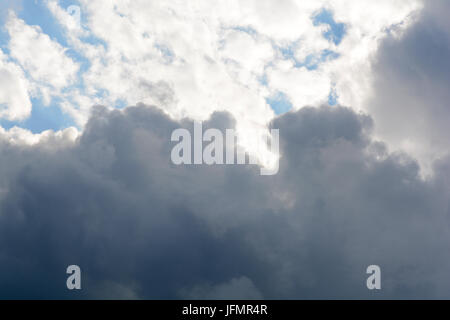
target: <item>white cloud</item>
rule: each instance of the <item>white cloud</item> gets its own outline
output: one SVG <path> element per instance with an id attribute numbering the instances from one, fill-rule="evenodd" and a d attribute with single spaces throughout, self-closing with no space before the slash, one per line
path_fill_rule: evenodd
<path id="1" fill-rule="evenodd" d="M 326 100 L 331 88 L 335 83 L 340 102 L 359 109 L 363 97 L 368 94 L 370 86 L 370 62 L 378 47 L 378 43 L 386 34 L 386 30 L 405 21 L 412 13 L 420 8 L 420 2 L 385 1 L 375 6 L 369 1 L 354 2 L 344 1 L 266 1 L 228 2 L 195 1 L 188 4 L 180 1 L 161 2 L 135 1 L 119 1 L 115 3 L 100 1 L 81 1 L 83 14 L 88 15 L 87 26 L 91 33 L 106 43 L 108 48 L 101 59 L 96 59 L 84 78 L 88 87 L 107 90 L 110 101 L 122 99 L 131 104 L 138 102 L 161 103 L 141 84 L 164 82 L 173 89 L 174 99 L 162 107 L 173 116 L 207 117 L 212 111 L 226 109 L 244 122 L 255 122 L 263 126 L 273 115 L 264 100 L 270 92 L 280 90 L 285 92 L 298 108 L 307 104 L 314 105 Z M 280 55 L 279 47 L 292 47 L 295 58 L 301 61 L 310 55 L 319 55 L 324 50 L 336 51 L 340 56 L 336 61 L 323 62 L 319 71 L 290 67 L 289 71 L 277 69 L 287 58 Z M 339 47 L 323 37 L 324 25 L 313 25 L 313 16 L 323 8 L 332 10 L 336 20 L 346 25 L 346 35 Z M 260 80 L 269 66 L 269 76 L 273 78 L 268 88 Z"/>
<path id="2" fill-rule="evenodd" d="M 351 107 L 355 109 L 367 111 L 365 101 L 372 93 L 372 87 L 373 73 L 371 65 L 375 57 L 381 41 L 387 36 L 390 29 L 399 32 L 406 30 L 414 21 L 414 17 L 424 6 L 421 0 L 405 1 L 393 0 L 372 1 L 368 0 L 356 1 L 344 0 L 340 1 L 329 1 L 328 5 L 333 10 L 336 20 L 346 24 L 346 35 L 336 51 L 342 55 L 337 61 L 332 63 L 329 72 L 335 84 L 340 103 Z"/>
<path id="3" fill-rule="evenodd" d="M 14 16 L 10 17 L 7 27 L 11 37 L 10 45 L 11 57 L 18 61 L 33 80 L 34 95 L 38 91 L 48 104 L 54 94 L 62 98 L 60 105 L 63 111 L 71 115 L 79 125 L 84 126 L 94 103 L 111 107 L 135 104 L 141 102 L 158 106 L 175 118 L 188 116 L 202 121 L 215 111 L 227 110 L 236 118 L 239 133 L 266 126 L 274 117 L 274 113 L 266 102 L 266 98 L 282 91 L 297 109 L 309 105 L 316 106 L 327 102 L 330 91 L 335 89 L 339 103 L 355 109 L 368 111 L 364 103 L 372 93 L 373 72 L 371 65 L 381 41 L 389 32 L 406 30 L 414 20 L 412 16 L 422 8 L 421 1 L 355 1 L 306 1 L 294 0 L 272 1 L 209 1 L 205 0 L 185 1 L 137 1 L 79 0 L 83 26 L 78 28 L 77 23 L 58 0 L 47 0 L 47 7 L 64 29 L 69 47 L 87 60 L 87 69 L 77 78 L 78 65 L 67 56 L 66 49 L 35 26 L 31 26 Z M 345 35 L 339 46 L 322 36 L 327 26 L 314 24 L 313 17 L 323 9 L 330 10 L 336 21 L 345 25 Z M 318 66 L 313 71 L 297 64 L 312 56 Z M 324 50 L 336 53 L 336 57 L 321 61 L 320 57 Z M 72 87 L 76 81 L 81 81 L 81 87 Z M 61 88 L 66 88 L 65 93 L 61 94 Z"/>
<path id="4" fill-rule="evenodd" d="M 58 21 L 67 31 L 66 36 L 70 38 L 73 37 L 83 36 L 87 36 L 88 32 L 82 27 L 81 20 L 81 12 L 75 11 L 77 12 L 69 12 L 70 7 L 65 10 L 59 6 L 58 1 L 54 0 L 46 0 L 46 4 L 48 8 Z M 75 10 L 79 8 L 78 6 L 71 6 Z"/>
<path id="5" fill-rule="evenodd" d="M 268 74 L 269 84 L 278 90 L 287 93 L 296 109 L 309 105 L 317 106 L 327 101 L 331 86 L 331 80 L 328 74 L 322 70 L 309 70 L 304 67 L 296 69 L 292 66 L 288 68 L 278 65 L 276 67 L 269 70 Z"/>
<path id="6" fill-rule="evenodd" d="M 42 144 L 43 145 L 48 144 L 54 146 L 52 147 L 67 145 L 72 145 L 80 133 L 76 128 L 72 127 L 66 128 L 66 129 L 54 132 L 55 131 L 49 130 L 43 131 L 42 133 L 36 134 L 33 133 L 28 130 L 16 126 L 8 130 L 6 130 L 0 127 L 0 141 L 6 141 L 14 145 L 26 146 L 30 146 L 38 144 Z"/>
<path id="7" fill-rule="evenodd" d="M 77 63 L 67 56 L 65 48 L 57 42 L 51 39 L 47 34 L 43 33 L 39 26 L 30 26 L 11 12 L 6 27 L 10 36 L 10 41 L 8 47 L 10 51 L 10 56 L 16 60 L 24 69 L 29 75 L 32 80 L 36 82 L 36 87 L 39 91 L 39 87 L 49 88 L 52 92 L 57 94 L 62 89 L 74 83 L 77 79 L 77 74 L 79 67 Z"/>
<path id="8" fill-rule="evenodd" d="M 10 120 L 20 120 L 26 118 L 31 112 L 32 105 L 28 94 L 29 84 L 21 68 L 14 63 L 8 60 L 8 58 L 0 48 L 0 118 L 6 118 Z"/>

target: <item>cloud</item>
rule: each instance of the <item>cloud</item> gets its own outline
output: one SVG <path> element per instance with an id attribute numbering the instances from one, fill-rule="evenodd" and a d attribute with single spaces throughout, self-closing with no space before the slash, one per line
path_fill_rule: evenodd
<path id="1" fill-rule="evenodd" d="M 89 67 L 81 75 L 84 91 L 78 93 L 78 99 L 65 108 L 73 114 L 82 113 L 78 121 L 82 126 L 88 118 L 87 110 L 94 104 L 113 106 L 124 104 L 129 106 L 140 102 L 159 106 L 176 119 L 188 116 L 202 121 L 216 111 L 228 110 L 237 120 L 237 126 L 242 131 L 266 125 L 275 115 L 267 103 L 268 99 L 279 92 L 285 94 L 296 110 L 305 106 L 317 106 L 327 101 L 331 91 L 336 90 L 340 103 L 355 108 L 363 108 L 360 102 L 369 92 L 371 75 L 370 60 L 377 50 L 379 41 L 385 37 L 391 28 L 406 29 L 410 25 L 408 17 L 421 8 L 421 1 L 400 2 L 396 1 L 383 1 L 374 6 L 369 0 L 359 3 L 320 1 L 293 1 L 271 2 L 249 1 L 245 3 L 234 1 L 221 2 L 197 1 L 193 3 L 167 2 L 150 4 L 146 1 L 119 1 L 113 5 L 108 0 L 80 1 L 82 29 L 74 32 L 72 19 L 58 1 L 47 1 L 48 7 L 65 30 L 71 48 L 87 59 Z M 346 30 L 345 35 L 337 42 L 323 34 L 340 31 L 327 24 L 315 23 L 315 17 L 325 9 L 335 20 L 333 25 Z M 164 84 L 172 93 L 171 99 L 161 101 L 148 86 L 141 84 Z"/>
<path id="2" fill-rule="evenodd" d="M 28 146 L 0 142 L 0 278 L 2 298 L 97 298 L 112 297 L 121 298 L 246 297 L 283 298 L 446 298 L 449 291 L 448 271 L 450 261 L 445 253 L 448 249 L 448 161 L 440 163 L 438 177 L 429 181 L 420 180 L 418 164 L 406 155 L 388 153 L 385 146 L 370 139 L 371 118 L 341 107 L 306 108 L 276 119 L 271 126 L 280 129 L 280 172 L 277 176 L 263 177 L 256 166 L 175 166 L 170 163 L 171 132 L 178 127 L 193 128 L 192 120 L 173 121 L 156 108 L 142 105 L 119 111 L 96 108 L 82 135 L 74 142 L 62 136 Z M 66 266 L 77 263 L 82 268 L 83 290 L 78 294 L 65 289 Z M 381 265 L 383 290 L 376 295 L 365 288 L 366 268 L 372 264 Z M 228 128 L 233 126 L 233 119 L 225 113 L 215 113 L 204 127 Z"/>
<path id="3" fill-rule="evenodd" d="M 39 26 L 30 26 L 20 19 L 11 11 L 6 25 L 10 38 L 8 46 L 10 56 L 18 62 L 34 83 L 36 89 L 42 96 L 47 105 L 49 104 L 52 96 L 61 94 L 61 90 L 75 82 L 79 67 L 77 63 L 67 56 L 66 49 L 57 42 L 51 39 L 47 34 L 43 33 Z"/>
<path id="4" fill-rule="evenodd" d="M 450 98 L 448 87 L 450 80 L 450 64 L 448 58 L 450 51 L 450 36 L 447 19 L 441 15 L 450 9 L 448 1 L 429 1 L 425 6 L 413 25 L 408 29 L 400 37 L 393 35 L 387 38 L 381 45 L 373 66 L 374 71 L 373 92 L 364 103 L 375 120 L 377 136 L 386 141 L 394 148 L 401 148 L 419 159 L 425 174 L 431 174 L 434 160 L 447 155 L 449 148 L 448 137 L 450 133 L 448 123 L 450 112 L 448 105 Z"/>
<path id="5" fill-rule="evenodd" d="M 183 296 L 188 299 L 196 299 L 219 300 L 257 300 L 263 299 L 262 295 L 255 287 L 252 281 L 246 277 L 242 277 L 238 278 L 233 278 L 228 282 L 216 285 L 217 286 L 207 286 L 209 285 L 195 287 L 189 291 L 184 293 Z"/>
<path id="6" fill-rule="evenodd" d="M 229 111 L 236 120 L 237 130 L 242 137 L 249 131 L 266 127 L 276 114 L 289 109 L 297 110 L 306 106 L 318 106 L 328 102 L 332 93 L 339 104 L 367 111 L 363 102 L 371 92 L 370 88 L 372 77 L 371 62 L 378 49 L 379 44 L 394 28 L 400 31 L 408 29 L 414 20 L 410 17 L 422 8 L 422 1 L 382 1 L 374 6 L 371 1 L 347 2 L 284 0 L 280 2 L 236 1 L 196 1 L 192 3 L 173 2 L 119 1 L 113 4 L 104 0 L 75 2 L 80 8 L 80 26 L 61 1 L 46 0 L 40 9 L 52 14 L 61 29 L 44 28 L 47 34 L 25 15 L 11 13 L 6 25 L 10 38 L 7 56 L 23 68 L 29 83 L 28 95 L 47 105 L 52 103 L 73 119 L 81 130 L 86 124 L 93 106 L 99 104 L 114 108 L 120 108 L 140 102 L 157 106 L 176 120 L 186 117 L 203 121 L 216 111 Z M 277 103 L 277 96 L 285 97 L 286 105 L 283 109 Z M 29 108 L 24 105 L 22 119 L 30 115 Z M 328 35 L 342 32 L 337 41 Z M 317 23 L 317 16 L 322 14 L 323 23 Z M 27 4 L 25 11 L 37 9 Z M 251 151 L 253 144 L 248 143 L 244 146 Z"/>
<path id="7" fill-rule="evenodd" d="M 447 155 L 448 50 L 447 2 L 393 1 L 341 1 L 223 2 L 199 1 L 193 2 L 81 1 L 82 29 L 75 32 L 73 22 L 56 0 L 46 4 L 66 30 L 67 44 L 86 63 L 84 69 L 68 55 L 67 49 L 40 29 L 11 14 L 7 26 L 11 39 L 6 52 L 0 51 L 0 116 L 20 120 L 31 114 L 31 97 L 61 98 L 60 107 L 71 114 L 84 129 L 80 132 L 73 128 L 35 135 L 21 128 L 0 131 L 0 298 L 215 298 L 449 298 L 449 191 L 450 159 Z M 205 120 L 204 127 L 235 128 L 244 136 L 254 128 L 272 127 L 280 130 L 280 172 L 275 176 L 260 176 L 258 166 L 176 166 L 170 163 L 171 132 L 180 127 L 191 129 L 195 120 Z M 314 17 L 324 10 L 331 13 L 335 23 L 346 30 L 340 42 L 324 36 L 332 27 L 314 23 Z M 82 267 L 83 291 L 70 293 L 66 288 L 66 266 L 76 264 Z M 382 291 L 376 293 L 366 290 L 366 268 L 373 263 L 382 267 Z M 267 101 L 281 95 L 294 110 L 276 118 Z M 337 107 L 325 106 L 330 90 L 336 92 Z M 435 172 L 425 180 L 421 175 L 428 165 Z M 132 105 L 121 110 L 113 110 L 118 106 Z"/>
<path id="8" fill-rule="evenodd" d="M 27 117 L 31 112 L 32 106 L 28 92 L 30 85 L 24 74 L 23 70 L 16 64 L 8 59 L 8 58 L 0 48 L 0 87 L 2 88 L 0 91 L 0 117 L 9 119 L 10 120 L 21 120 Z"/>
<path id="9" fill-rule="evenodd" d="M 45 4 L 56 19 L 66 30 L 67 34 L 66 35 L 69 41 L 74 41 L 77 37 L 84 36 L 88 36 L 88 34 L 81 24 L 81 12 L 82 11 L 78 12 L 79 6 L 73 5 L 64 10 L 62 7 L 60 7 L 57 0 L 46 0 Z"/>

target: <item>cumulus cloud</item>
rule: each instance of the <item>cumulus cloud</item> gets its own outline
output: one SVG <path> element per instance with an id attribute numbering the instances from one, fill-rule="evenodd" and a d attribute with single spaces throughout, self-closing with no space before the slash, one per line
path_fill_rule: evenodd
<path id="1" fill-rule="evenodd" d="M 31 112 L 32 106 L 28 92 L 30 85 L 24 74 L 23 70 L 16 64 L 8 59 L 8 58 L 0 48 L 0 88 L 1 86 L 0 95 L 0 118 L 6 118 L 10 120 L 20 120 L 26 118 Z"/>
<path id="2" fill-rule="evenodd" d="M 373 85 L 373 93 L 364 102 L 376 123 L 376 134 L 382 139 L 389 142 L 393 148 L 400 148 L 407 151 L 419 159 L 425 173 L 431 173 L 433 161 L 447 154 L 450 146 L 448 142 L 449 130 L 448 121 L 450 114 L 449 102 L 450 96 L 448 85 L 450 81 L 450 64 L 448 58 L 450 51 L 450 36 L 447 19 L 443 16 L 443 12 L 447 12 L 450 8 L 450 4 L 446 1 L 430 1 L 421 12 L 415 24 L 405 31 L 401 37 L 391 36 L 382 43 L 373 67 L 375 71 Z"/>
<path id="3" fill-rule="evenodd" d="M 118 1 L 114 3 L 106 0 L 87 1 L 81 0 L 75 3 L 80 6 L 80 17 L 71 15 L 62 1 L 46 0 L 45 5 L 63 29 L 64 46 L 57 39 L 46 34 L 39 28 L 11 13 L 6 26 L 10 37 L 8 54 L 25 70 L 31 84 L 29 95 L 42 97 L 45 104 L 52 102 L 72 118 L 81 129 L 87 121 L 93 105 L 101 104 L 111 108 L 144 103 L 157 106 L 177 120 L 187 116 L 193 119 L 206 120 L 213 112 L 226 110 L 236 118 L 237 130 L 242 137 L 251 130 L 266 126 L 276 116 L 267 101 L 282 95 L 293 109 L 297 110 L 305 106 L 318 106 L 328 101 L 331 93 L 342 104 L 352 108 L 366 110 L 363 100 L 370 94 L 372 75 L 371 62 L 378 49 L 379 43 L 394 29 L 400 32 L 407 29 L 414 22 L 413 15 L 423 7 L 421 1 L 379 1 L 375 6 L 370 0 L 358 1 L 306 1 L 288 0 L 268 2 L 252 1 L 208 1 L 200 0 L 187 3 L 176 1 L 161 2 L 135 1 Z M 346 30 L 339 41 L 325 34 L 336 32 L 330 27 L 334 23 Z M 315 18 L 325 11 L 329 16 L 328 20 L 318 22 Z M 244 146 L 252 151 L 252 142 Z"/>
<path id="4" fill-rule="evenodd" d="M 71 47 L 89 60 L 89 68 L 83 72 L 82 79 L 85 91 L 77 94 L 78 99 L 64 106 L 74 115 L 82 113 L 77 122 L 84 124 L 88 117 L 86 110 L 93 104 L 116 105 L 122 103 L 133 105 L 139 102 L 156 105 L 175 118 L 189 117 L 200 120 L 205 119 L 214 112 L 226 110 L 235 117 L 240 131 L 267 125 L 275 115 L 265 100 L 279 92 L 284 93 L 296 110 L 306 105 L 317 106 L 327 101 L 331 90 L 335 90 L 341 103 L 356 108 L 362 108 L 361 100 L 368 94 L 371 75 L 370 62 L 380 42 L 394 26 L 401 30 L 409 27 L 409 16 L 421 8 L 420 1 L 382 1 L 374 5 L 368 0 L 355 3 L 348 1 L 296 1 L 290 0 L 269 2 L 251 1 L 196 1 L 185 3 L 177 1 L 163 2 L 133 1 L 79 1 L 83 23 L 80 29 L 74 30 L 74 21 L 57 0 L 46 1 L 50 10 L 65 29 Z M 345 29 L 345 35 L 339 43 L 323 35 L 331 27 L 325 23 L 315 23 L 314 17 L 325 9 Z M 162 100 L 145 84 L 159 84 L 171 89 L 172 99 Z"/>
<path id="5" fill-rule="evenodd" d="M 177 127 L 193 128 L 192 120 L 174 121 L 155 108 L 141 105 L 120 112 L 97 108 L 81 136 L 69 144 L 64 136 L 30 146 L 15 145 L 1 141 L 0 262 L 0 296 L 11 298 L 103 298 L 108 291 L 108 297 L 125 298 L 241 297 L 250 298 L 372 298 L 448 297 L 448 220 L 448 165 L 440 164 L 438 178 L 426 182 L 420 179 L 417 163 L 405 154 L 390 154 L 383 145 L 370 139 L 371 119 L 345 108 L 308 108 L 281 116 L 271 126 L 280 129 L 281 158 L 279 175 L 268 177 L 260 176 L 257 166 L 175 166 L 170 163 L 171 131 Z M 375 296 L 365 288 L 365 268 L 371 264 L 381 265 L 383 272 L 383 290 Z M 83 272 L 83 290 L 78 294 L 65 289 L 65 268 L 71 264 L 79 264 Z M 225 113 L 216 113 L 204 125 L 221 128 L 233 127 L 233 119 Z"/>
<path id="6" fill-rule="evenodd" d="M 30 26 L 20 19 L 11 11 L 6 25 L 10 38 L 8 47 L 11 57 L 15 59 L 20 64 L 33 80 L 37 82 L 46 89 L 60 90 L 74 82 L 79 67 L 72 59 L 67 56 L 66 51 L 58 42 L 52 40 L 47 34 L 43 33 L 39 26 Z M 50 97 L 43 97 L 48 100 Z"/>

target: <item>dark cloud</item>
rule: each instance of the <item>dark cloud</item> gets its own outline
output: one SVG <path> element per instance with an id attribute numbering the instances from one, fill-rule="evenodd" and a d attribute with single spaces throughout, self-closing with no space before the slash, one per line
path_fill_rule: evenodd
<path id="1" fill-rule="evenodd" d="M 0 142 L 0 298 L 342 298 L 447 298 L 450 287 L 449 267 L 448 190 L 449 162 L 443 160 L 436 168 L 438 175 L 434 180 L 424 181 L 419 178 L 417 164 L 405 154 L 389 154 L 383 145 L 370 141 L 371 119 L 342 107 L 305 108 L 276 119 L 271 126 L 280 129 L 281 158 L 279 175 L 261 177 L 257 166 L 174 166 L 170 161 L 170 137 L 173 130 L 180 127 L 193 128 L 190 120 L 175 122 L 155 108 L 139 105 L 120 112 L 97 108 L 82 135 L 75 144 L 63 144 L 52 141 L 29 147 Z M 378 264 L 382 269 L 382 292 L 369 292 L 365 286 L 367 265 Z M 71 292 L 66 289 L 66 266 L 78 264 L 82 270 L 82 292 Z M 230 128 L 235 124 L 226 113 L 215 113 L 204 127 Z"/>

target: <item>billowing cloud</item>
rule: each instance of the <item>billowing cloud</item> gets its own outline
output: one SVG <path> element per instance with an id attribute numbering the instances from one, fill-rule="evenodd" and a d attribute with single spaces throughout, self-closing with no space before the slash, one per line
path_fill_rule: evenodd
<path id="1" fill-rule="evenodd" d="M 411 16 L 423 7 L 420 1 L 380 1 L 375 5 L 369 0 L 354 3 L 350 1 L 303 1 L 289 0 L 268 2 L 252 1 L 195 1 L 187 3 L 176 1 L 118 1 L 114 3 L 103 0 L 89 1 L 81 0 L 75 3 L 79 8 L 74 12 L 63 6 L 61 1 L 47 0 L 44 5 L 63 29 L 51 38 L 36 26 L 16 17 L 11 18 L 7 26 L 11 37 L 10 45 L 11 53 L 38 83 L 35 88 L 48 103 L 53 94 L 62 98 L 54 103 L 73 118 L 81 128 L 87 122 L 92 105 L 99 104 L 114 108 L 143 103 L 156 105 L 176 119 L 186 116 L 202 121 L 216 111 L 229 111 L 237 120 L 237 127 L 240 132 L 265 126 L 275 117 L 269 100 L 281 93 L 295 110 L 307 106 L 317 106 L 327 102 L 331 93 L 341 104 L 365 110 L 361 102 L 369 93 L 372 72 L 370 62 L 377 51 L 379 42 L 393 29 L 400 31 L 408 28 L 414 20 Z M 76 62 L 65 54 L 65 46 L 77 58 Z M 65 88 L 63 95 L 53 89 Z"/>
<path id="2" fill-rule="evenodd" d="M 29 75 L 32 80 L 36 82 L 36 90 L 39 90 L 48 105 L 52 95 L 58 95 L 62 89 L 74 83 L 79 66 L 70 58 L 66 54 L 66 49 L 61 46 L 58 42 L 54 41 L 37 26 L 30 26 L 11 12 L 6 27 L 10 37 L 8 48 L 10 52 L 11 57 L 17 61 Z"/>
<path id="3" fill-rule="evenodd" d="M 10 120 L 20 120 L 26 118 L 31 112 L 32 106 L 28 92 L 30 85 L 26 78 L 22 69 L 16 64 L 8 60 L 8 58 L 0 48 L 0 85 L 2 89 L 0 91 L 0 117 L 6 118 Z"/>
<path id="4" fill-rule="evenodd" d="M 376 123 L 376 135 L 389 142 L 393 148 L 400 148 L 407 151 L 419 159 L 426 175 L 431 173 L 433 161 L 448 154 L 449 146 L 448 137 L 450 133 L 448 123 L 450 116 L 450 94 L 448 88 L 450 81 L 450 63 L 448 57 L 450 53 L 450 35 L 448 21 L 442 14 L 450 9 L 450 4 L 446 1 L 430 1 L 421 13 L 416 23 L 400 37 L 391 36 L 384 41 L 380 49 L 373 67 L 376 71 L 373 86 L 373 94 L 364 102 Z"/>
<path id="5" fill-rule="evenodd" d="M 249 298 L 371 298 L 448 297 L 450 283 L 446 274 L 449 266 L 448 247 L 448 165 L 440 165 L 438 178 L 426 182 L 420 179 L 417 163 L 405 154 L 389 154 L 383 145 L 368 138 L 372 125 L 370 118 L 341 107 L 306 108 L 294 113 L 289 113 L 274 121 L 272 126 L 280 129 L 281 158 L 279 175 L 261 177 L 256 166 L 176 166 L 170 163 L 170 133 L 177 127 L 193 128 L 191 120 L 173 121 L 156 109 L 142 105 L 121 111 L 96 110 L 83 133 L 75 142 L 69 143 L 63 136 L 28 147 L 1 142 L 0 261 L 0 297 L 33 298 L 107 297 L 124 298 L 242 297 Z M 383 271 L 383 290 L 374 296 L 365 286 L 366 266 L 379 264 Z M 83 286 L 81 293 L 69 292 L 65 287 L 65 267 L 76 263 L 82 268 Z M 233 121 L 228 114 L 217 113 L 204 125 L 219 128 L 233 127 Z"/>

